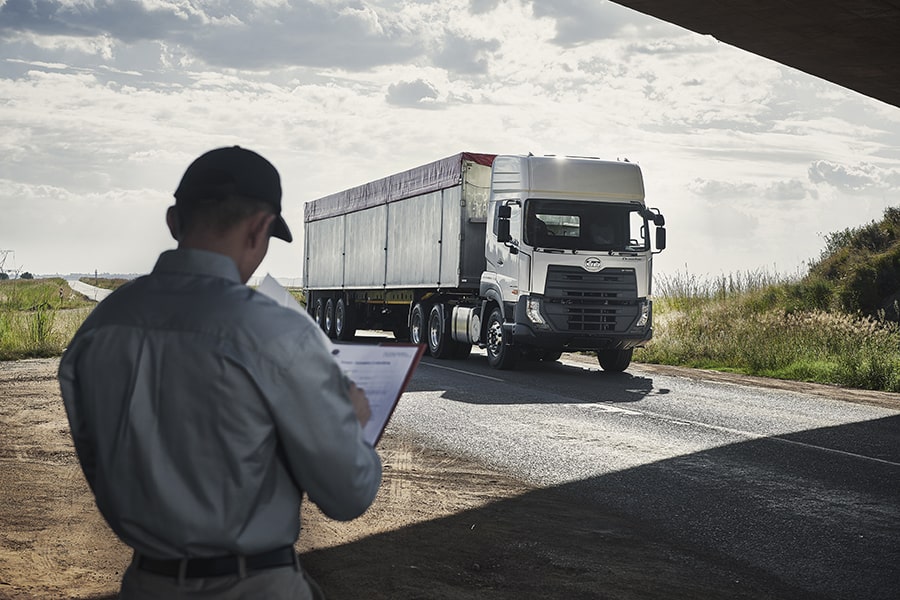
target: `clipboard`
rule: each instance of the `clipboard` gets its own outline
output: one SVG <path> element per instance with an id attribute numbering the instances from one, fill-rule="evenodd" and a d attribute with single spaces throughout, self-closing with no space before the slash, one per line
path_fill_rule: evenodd
<path id="1" fill-rule="evenodd" d="M 402 394 L 406 388 L 425 350 L 425 345 L 394 343 L 387 343 L 378 345 L 352 344 L 335 344 L 331 353 L 349 379 L 365 392 L 370 404 L 371 417 L 363 429 L 363 438 L 374 447 L 380 440 Z"/>

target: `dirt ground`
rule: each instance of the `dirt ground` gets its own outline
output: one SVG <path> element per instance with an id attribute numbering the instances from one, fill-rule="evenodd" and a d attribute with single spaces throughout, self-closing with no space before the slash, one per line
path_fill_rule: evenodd
<path id="1" fill-rule="evenodd" d="M 377 599 L 564 598 L 568 599 L 713 598 L 797 598 L 788 585 L 771 581 L 703 553 L 702 549 L 678 547 L 628 521 L 594 507 L 580 505 L 560 490 L 533 488 L 456 457 L 437 452 L 410 440 L 387 435 L 378 447 L 384 462 L 384 481 L 375 503 L 363 517 L 347 524 L 328 520 L 309 503 L 302 508 L 303 528 L 298 545 L 304 566 L 320 583 L 330 599 L 370 598 Z M 74 455 L 56 380 L 57 359 L 0 363 L 0 599 L 114 598 L 131 552 L 113 536 L 98 514 Z"/>

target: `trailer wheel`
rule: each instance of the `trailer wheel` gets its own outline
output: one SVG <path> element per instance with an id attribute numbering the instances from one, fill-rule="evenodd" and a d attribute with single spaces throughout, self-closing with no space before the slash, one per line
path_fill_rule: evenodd
<path id="1" fill-rule="evenodd" d="M 518 357 L 519 351 L 508 344 L 503 329 L 504 318 L 500 308 L 495 306 L 488 319 L 486 334 L 486 347 L 488 363 L 493 367 L 499 369 L 506 370 L 514 368 Z"/>
<path id="2" fill-rule="evenodd" d="M 449 358 L 451 354 L 451 345 L 446 334 L 441 306 L 436 304 L 431 309 L 428 320 L 427 335 L 427 341 L 430 354 L 434 357 L 440 359 Z"/>
<path id="3" fill-rule="evenodd" d="M 325 305 L 323 325 L 323 329 L 328 336 L 334 338 L 335 303 L 333 298 L 328 298 Z"/>
<path id="4" fill-rule="evenodd" d="M 325 327 L 325 321 L 324 317 L 325 313 L 325 301 L 321 298 L 316 298 L 314 305 L 314 312 L 313 316 L 315 321 L 323 331 L 327 331 Z"/>
<path id="5" fill-rule="evenodd" d="M 427 325 L 426 322 L 425 309 L 420 303 L 416 303 L 413 307 L 410 319 L 409 332 L 409 338 L 412 343 L 418 345 L 426 344 L 425 333 Z"/>
<path id="6" fill-rule="evenodd" d="M 334 318 L 335 338 L 341 341 L 349 341 L 353 339 L 355 335 L 355 327 L 353 318 L 352 309 L 342 296 L 337 301 L 335 307 Z"/>
<path id="7" fill-rule="evenodd" d="M 622 372 L 627 369 L 631 361 L 633 353 L 633 349 L 625 350 L 601 350 L 597 351 L 598 362 L 604 371 L 611 372 Z"/>

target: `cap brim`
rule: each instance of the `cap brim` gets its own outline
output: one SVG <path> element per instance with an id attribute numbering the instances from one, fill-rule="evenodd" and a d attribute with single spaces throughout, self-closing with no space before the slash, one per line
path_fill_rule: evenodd
<path id="1" fill-rule="evenodd" d="M 278 238 L 290 243 L 293 238 L 291 233 L 286 223 L 281 215 L 277 215 L 273 225 L 271 236 Z"/>

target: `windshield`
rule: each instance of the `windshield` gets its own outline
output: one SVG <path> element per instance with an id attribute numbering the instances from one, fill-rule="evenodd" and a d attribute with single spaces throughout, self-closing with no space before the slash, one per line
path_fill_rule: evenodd
<path id="1" fill-rule="evenodd" d="M 642 206 L 635 204 L 616 204 L 589 202 L 533 199 L 526 202 L 525 242 L 533 247 L 554 249 L 581 250 L 643 251 L 649 249 L 648 228 L 647 223 L 640 213 Z"/>

